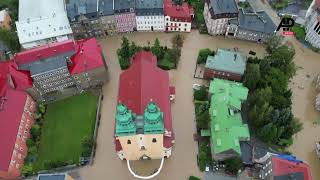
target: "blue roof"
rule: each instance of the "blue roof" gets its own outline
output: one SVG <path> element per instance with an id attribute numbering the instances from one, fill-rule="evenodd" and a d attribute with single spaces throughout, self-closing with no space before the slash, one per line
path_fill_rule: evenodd
<path id="1" fill-rule="evenodd" d="M 67 14 L 70 21 L 74 21 L 74 19 L 76 19 L 82 14 L 88 17 L 89 18 L 95 18 L 98 16 L 97 7 L 97 0 L 69 0 L 69 3 L 66 5 L 67 9 Z"/>
<path id="2" fill-rule="evenodd" d="M 236 3 L 235 0 L 210 0 L 210 3 L 212 8 L 214 12 L 214 14 L 218 14 L 233 13 L 238 13 L 238 8 Z"/>
<path id="3" fill-rule="evenodd" d="M 100 15 L 110 15 L 114 14 L 114 1 L 118 1 L 116 0 L 99 0 L 99 5 L 98 10 Z"/>
<path id="4" fill-rule="evenodd" d="M 45 175 L 40 175 L 38 176 L 38 180 L 65 180 L 65 175 L 63 174 L 47 174 Z"/>

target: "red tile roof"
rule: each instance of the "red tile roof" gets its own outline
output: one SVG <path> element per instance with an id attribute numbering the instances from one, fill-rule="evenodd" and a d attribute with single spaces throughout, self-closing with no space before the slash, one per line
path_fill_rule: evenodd
<path id="1" fill-rule="evenodd" d="M 191 15 L 194 14 L 193 8 L 186 3 L 186 2 L 181 5 L 177 5 L 173 4 L 172 0 L 165 0 L 164 3 L 164 12 L 165 16 L 170 16 L 170 18 L 175 18 L 184 21 L 191 22 Z"/>
<path id="2" fill-rule="evenodd" d="M 273 176 L 279 176 L 286 175 L 294 173 L 303 173 L 304 176 L 304 180 L 312 180 L 311 171 L 309 165 L 308 165 L 304 163 L 299 163 L 291 161 L 286 160 L 275 156 L 272 158 Z"/>
<path id="3" fill-rule="evenodd" d="M 137 114 L 143 114 L 144 110 L 148 103 L 152 100 L 158 105 L 160 109 L 164 114 L 164 125 L 166 130 L 172 132 L 172 125 L 171 106 L 169 98 L 170 94 L 169 85 L 169 77 L 168 72 L 162 70 L 156 66 L 156 58 L 151 52 L 141 51 L 136 54 L 132 59 L 132 63 L 131 67 L 120 75 L 120 81 L 118 99 L 119 102 L 123 103 L 134 112 Z M 164 147 L 168 148 L 172 147 L 172 140 L 174 140 L 174 136 L 170 137 L 164 136 Z"/>
<path id="4" fill-rule="evenodd" d="M 76 50 L 76 46 L 72 40 L 69 40 L 61 42 L 55 43 L 54 43 L 36 48 L 24 51 L 16 54 L 14 58 L 15 62 L 19 65 L 23 64 L 27 64 L 42 59 L 55 56 L 66 53 L 71 51 L 75 51 Z"/>
<path id="5" fill-rule="evenodd" d="M 76 74 L 84 72 L 98 68 L 104 66 L 104 62 L 100 45 L 97 42 L 95 38 L 94 38 L 86 40 L 78 41 L 77 46 L 77 51 L 75 55 L 71 57 L 72 63 L 73 61 L 73 65 L 70 69 L 70 73 L 72 74 Z"/>
<path id="6" fill-rule="evenodd" d="M 8 75 L 9 71 L 9 66 L 11 62 L 7 62 L 3 63 L 0 63 L 0 80 L 1 84 L 0 85 L 1 89 L 0 100 L 0 106 L 2 105 L 0 112 L 0 118 L 1 116 L 0 125 L 0 134 L 1 132 L 0 139 L 0 171 L 7 171 L 11 160 L 13 151 L 17 136 L 17 134 L 26 101 L 27 95 L 24 91 L 13 89 L 8 85 L 7 80 Z"/>

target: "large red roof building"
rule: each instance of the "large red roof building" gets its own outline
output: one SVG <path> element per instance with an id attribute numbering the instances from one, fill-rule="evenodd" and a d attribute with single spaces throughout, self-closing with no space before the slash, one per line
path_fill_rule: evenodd
<path id="1" fill-rule="evenodd" d="M 120 83 L 118 97 L 118 103 L 116 119 L 115 141 L 116 149 L 120 159 L 135 160 L 150 158 L 151 159 L 159 159 L 163 157 L 168 157 L 171 155 L 171 151 L 174 141 L 174 136 L 172 124 L 169 78 L 168 72 L 164 71 L 157 67 L 157 59 L 151 52 L 141 51 L 136 54 L 132 59 L 132 63 L 131 67 L 120 75 Z M 149 124 L 149 123 L 152 118 L 153 122 Z M 126 126 L 121 126 L 123 122 Z M 132 116 L 131 120 L 127 118 Z M 120 112 L 127 112 L 125 117 L 125 113 Z M 142 149 L 145 151 L 140 151 Z"/>
<path id="2" fill-rule="evenodd" d="M 192 19 L 194 18 L 194 11 L 192 7 L 187 3 L 185 1 L 182 5 L 178 5 L 174 4 L 172 0 L 164 0 L 164 7 L 165 23 L 166 31 L 188 32 L 192 31 L 191 30 Z"/>
<path id="3" fill-rule="evenodd" d="M 8 62 L 1 62 L 0 65 L 0 132 L 0 179 L 14 179 L 20 176 L 20 170 L 23 165 L 27 152 L 26 140 L 30 137 L 29 131 L 33 123 L 36 106 L 35 102 L 23 89 L 30 86 L 29 75 L 16 70 L 12 61 Z"/>

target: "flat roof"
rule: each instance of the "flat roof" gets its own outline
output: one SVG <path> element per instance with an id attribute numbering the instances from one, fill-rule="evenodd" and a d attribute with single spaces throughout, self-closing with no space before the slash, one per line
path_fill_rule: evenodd
<path id="1" fill-rule="evenodd" d="M 243 75 L 246 67 L 246 58 L 242 53 L 225 49 L 218 49 L 215 55 L 216 56 L 208 56 L 205 67 L 210 69 L 214 69 L 222 71 L 234 73 Z"/>
<path id="2" fill-rule="evenodd" d="M 211 133 L 211 148 L 213 153 L 220 153 L 231 149 L 241 155 L 240 141 L 245 140 L 249 140 L 250 136 L 249 132 L 248 125 L 242 123 L 241 112 L 241 102 L 247 99 L 248 89 L 240 83 L 224 80 L 218 79 L 214 79 L 210 84 L 209 92 L 212 94 L 211 99 L 211 105 L 209 110 L 211 119 L 210 125 Z"/>

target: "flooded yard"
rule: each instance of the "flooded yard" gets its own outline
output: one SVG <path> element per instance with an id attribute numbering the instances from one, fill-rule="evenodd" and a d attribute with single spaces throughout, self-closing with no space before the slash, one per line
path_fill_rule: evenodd
<path id="1" fill-rule="evenodd" d="M 165 160 L 164 166 L 160 175 L 154 180 L 165 180 L 169 179 L 180 180 L 186 180 L 191 175 L 202 177 L 205 175 L 199 171 L 196 163 L 197 149 L 197 145 L 193 138 L 193 134 L 196 130 L 194 121 L 195 117 L 194 113 L 192 84 L 203 80 L 193 78 L 195 69 L 195 65 L 199 49 L 204 48 L 208 48 L 215 50 L 218 48 L 238 48 L 242 51 L 247 53 L 251 50 L 256 52 L 261 57 L 265 55 L 264 46 L 254 43 L 221 37 L 215 37 L 204 35 L 200 35 L 197 31 L 193 31 L 189 34 L 185 34 L 185 41 L 180 62 L 177 70 L 170 70 L 170 84 L 176 86 L 176 97 L 175 101 L 172 105 L 173 127 L 176 135 L 176 143 L 171 157 Z M 121 41 L 121 36 L 114 36 L 100 40 L 110 72 L 110 80 L 105 85 L 103 90 L 104 98 L 102 105 L 102 116 L 97 141 L 97 148 L 95 161 L 93 166 L 81 169 L 80 173 L 84 180 L 103 180 L 107 179 L 124 180 L 129 180 L 134 179 L 129 172 L 126 166 L 126 162 L 119 159 L 116 154 L 113 141 L 115 111 L 118 89 L 120 69 L 115 51 L 120 47 Z M 314 143 L 320 139 L 320 127 L 315 127 L 312 123 L 320 114 L 315 111 L 313 106 L 315 93 L 311 84 L 313 79 L 320 69 L 320 55 L 304 48 L 294 40 L 294 44 L 297 53 L 295 60 L 296 64 L 301 67 L 292 81 L 293 95 L 293 107 L 294 113 L 304 124 L 304 129 L 295 137 L 295 141 L 290 150 L 300 158 L 309 162 L 313 169 L 314 179 L 320 179 L 320 171 L 316 170 L 320 168 L 320 160 L 316 159 L 314 148 Z M 126 34 L 129 39 L 135 41 L 136 44 L 147 45 L 148 41 L 152 44 L 155 38 L 158 37 L 161 43 L 170 46 L 173 34 L 161 33 L 134 33 L 130 34 Z M 133 169 L 143 175 L 153 171 L 159 166 L 158 161 L 152 161 L 148 162 L 140 162 L 134 163 Z M 304 86 L 304 89 L 298 88 L 299 85 Z M 307 78 L 308 73 L 311 77 Z"/>

